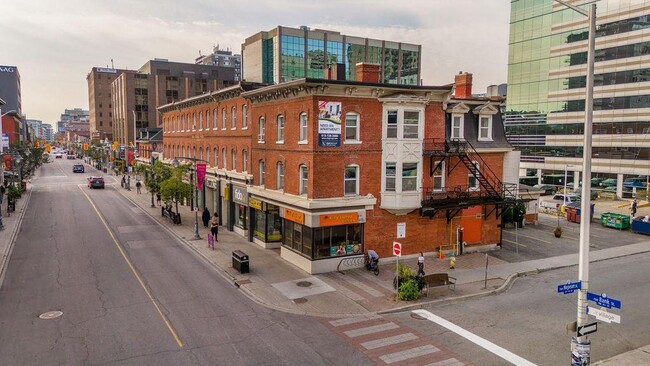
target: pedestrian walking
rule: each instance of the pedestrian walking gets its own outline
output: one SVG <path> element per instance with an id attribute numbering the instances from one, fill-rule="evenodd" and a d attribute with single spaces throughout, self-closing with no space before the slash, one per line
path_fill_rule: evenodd
<path id="1" fill-rule="evenodd" d="M 140 180 L 138 179 L 136 182 L 136 189 L 138 194 L 141 194 L 141 190 L 142 184 Z"/>
<path id="2" fill-rule="evenodd" d="M 418 257 L 417 264 L 418 270 L 416 275 L 419 276 L 424 276 L 425 274 L 424 270 L 425 264 L 424 259 L 425 261 L 424 255 L 423 257 L 423 252 L 420 252 L 420 256 Z"/>
<path id="3" fill-rule="evenodd" d="M 637 210 L 638 203 L 636 197 L 632 202 L 630 207 L 632 218 L 634 218 L 636 214 Z"/>
<path id="4" fill-rule="evenodd" d="M 219 220 L 219 216 L 217 212 L 215 212 L 212 218 L 210 226 L 210 231 L 214 238 L 214 241 L 218 241 L 218 234 Z"/>
<path id="5" fill-rule="evenodd" d="M 204 224 L 204 227 L 207 228 L 209 227 L 210 219 L 210 213 L 206 206 L 202 214 L 202 220 Z"/>
<path id="6" fill-rule="evenodd" d="M 157 204 L 160 205 L 161 203 L 161 195 L 158 191 L 158 193 L 156 193 Z"/>
<path id="7" fill-rule="evenodd" d="M 124 174 L 121 180 L 121 186 L 122 188 L 126 188 L 126 177 Z"/>
<path id="8" fill-rule="evenodd" d="M 127 190 L 129 191 L 131 190 L 130 187 L 130 183 L 131 179 L 130 174 L 127 178 L 126 183 Z"/>

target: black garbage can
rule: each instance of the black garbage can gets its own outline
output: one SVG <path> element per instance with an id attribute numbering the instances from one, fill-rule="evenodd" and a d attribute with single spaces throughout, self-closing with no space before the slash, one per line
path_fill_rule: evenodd
<path id="1" fill-rule="evenodd" d="M 243 252 L 239 250 L 237 250 L 232 252 L 232 267 L 237 270 L 241 273 L 249 273 L 249 259 L 248 255 Z"/>
<path id="2" fill-rule="evenodd" d="M 8 211 L 13 212 L 15 212 L 16 199 L 14 198 L 8 198 L 8 208 L 7 206 Z"/>

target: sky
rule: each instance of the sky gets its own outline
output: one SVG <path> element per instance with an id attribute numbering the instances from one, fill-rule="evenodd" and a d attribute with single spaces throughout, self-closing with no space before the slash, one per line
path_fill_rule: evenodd
<path id="1" fill-rule="evenodd" d="M 488 85 L 506 83 L 510 0 L 276 0 L 272 1 L 250 0 L 115 0 L 109 1 L 85 0 L 3 0 L 0 9 L 0 65 L 17 67 L 20 73 L 23 113 L 28 117 L 55 125 L 64 109 L 88 108 L 88 88 L 86 78 L 92 67 L 111 67 L 111 59 L 115 68 L 137 69 L 151 59 L 162 58 L 172 61 L 193 63 L 199 53 L 208 54 L 215 45 L 239 53 L 244 39 L 258 32 L 270 30 L 279 25 L 293 27 L 304 25 L 314 28 L 337 31 L 347 35 L 418 44 L 422 45 L 422 77 L 425 85 L 440 85 L 452 83 L 456 74 L 461 71 L 473 73 L 473 93 L 483 93 Z"/>

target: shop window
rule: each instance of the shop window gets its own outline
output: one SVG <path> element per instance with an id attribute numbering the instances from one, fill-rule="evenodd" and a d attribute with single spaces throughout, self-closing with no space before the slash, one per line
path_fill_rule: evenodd
<path id="1" fill-rule="evenodd" d="M 284 142 L 284 118 L 282 115 L 278 115 L 277 120 L 277 142 L 280 143 Z"/>
<path id="2" fill-rule="evenodd" d="M 282 219 L 279 214 L 279 207 L 271 204 L 267 204 L 267 211 L 263 212 L 258 210 L 254 210 L 255 218 L 250 220 L 254 225 L 253 231 L 254 237 L 265 242 L 278 242 L 282 241 Z"/>
<path id="3" fill-rule="evenodd" d="M 282 162 L 278 162 L 277 165 L 277 183 L 276 187 L 279 191 L 284 189 L 284 166 Z"/>
<path id="4" fill-rule="evenodd" d="M 397 122 L 398 112 L 396 111 L 388 111 L 387 114 L 387 124 L 386 137 L 389 138 L 397 138 Z"/>
<path id="5" fill-rule="evenodd" d="M 345 168 L 344 179 L 344 195 L 359 195 L 359 183 L 358 179 L 359 175 L 358 173 L 359 167 L 356 165 L 352 165 Z"/>
<path id="6" fill-rule="evenodd" d="M 345 142 L 357 142 L 360 140 L 359 127 L 359 113 L 347 113 L 345 117 Z"/>
<path id="7" fill-rule="evenodd" d="M 265 164 L 264 160 L 260 160 L 259 163 L 259 184 L 260 186 L 264 186 L 265 184 Z"/>
<path id="8" fill-rule="evenodd" d="M 247 217 L 248 207 L 242 204 L 235 203 L 234 206 L 235 221 L 234 224 L 235 226 L 245 230 L 249 229 L 248 228 Z"/>
<path id="9" fill-rule="evenodd" d="M 304 165 L 300 165 L 299 170 L 299 194 L 302 195 L 306 195 L 307 193 L 308 175 L 308 171 L 306 166 Z"/>
<path id="10" fill-rule="evenodd" d="M 248 127 L 248 120 L 247 109 L 247 105 L 242 105 L 242 129 L 247 129 Z"/>
<path id="11" fill-rule="evenodd" d="M 314 239 L 314 251 L 315 259 L 327 258 L 337 256 L 350 255 L 364 253 L 363 242 L 363 224 L 353 224 L 341 226 L 315 228 L 313 233 Z"/>
<path id="12" fill-rule="evenodd" d="M 300 125 L 299 138 L 300 142 L 305 142 L 307 141 L 308 131 L 308 123 L 307 114 L 305 113 L 301 113 L 300 116 L 299 127 Z"/>

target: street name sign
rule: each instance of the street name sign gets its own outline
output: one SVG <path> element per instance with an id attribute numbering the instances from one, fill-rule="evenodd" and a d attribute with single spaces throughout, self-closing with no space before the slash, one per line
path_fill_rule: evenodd
<path id="1" fill-rule="evenodd" d="M 608 308 L 608 309 L 613 307 L 621 309 L 621 305 L 622 305 L 621 301 L 613 298 L 608 298 L 606 294 L 599 295 L 587 292 L 587 300 L 592 301 L 599 305 L 599 306 Z"/>
<path id="2" fill-rule="evenodd" d="M 620 323 L 621 318 L 619 315 L 611 313 L 603 309 L 601 310 L 595 308 L 589 307 L 587 307 L 587 312 L 588 314 L 593 316 L 597 319 L 603 321 L 607 323 L 612 323 L 612 322 L 621 324 Z"/>
<path id="3" fill-rule="evenodd" d="M 579 326 L 577 329 L 577 336 L 580 337 L 593 333 L 597 332 L 597 322 L 595 322 L 583 326 Z"/>
<path id="4" fill-rule="evenodd" d="M 577 281 L 579 282 L 567 282 L 566 284 L 558 285 L 557 287 L 557 291 L 558 293 L 569 294 L 574 292 L 577 290 L 581 289 L 581 281 Z"/>

